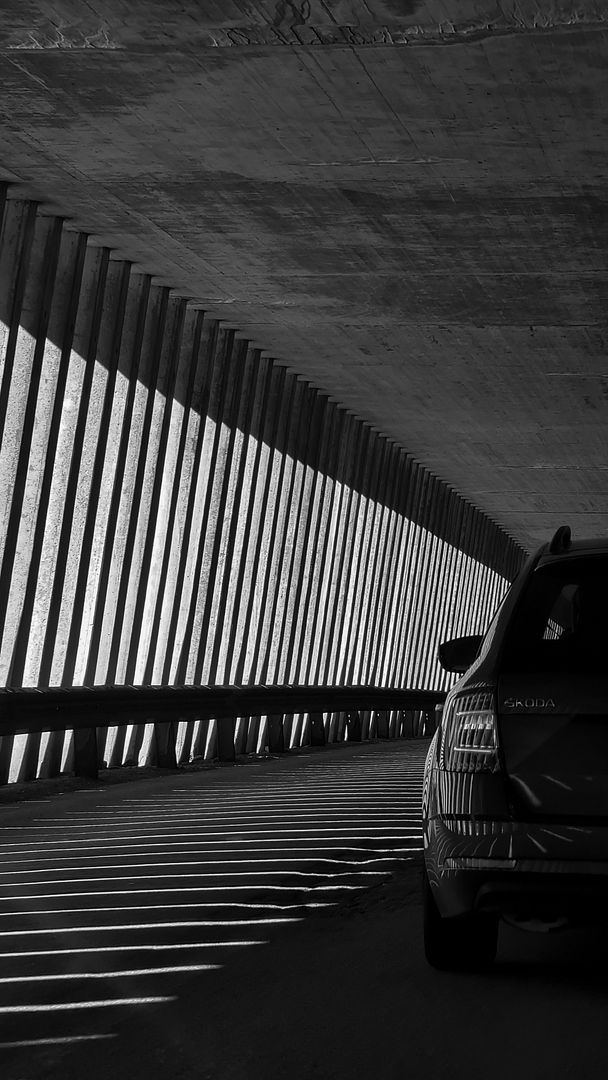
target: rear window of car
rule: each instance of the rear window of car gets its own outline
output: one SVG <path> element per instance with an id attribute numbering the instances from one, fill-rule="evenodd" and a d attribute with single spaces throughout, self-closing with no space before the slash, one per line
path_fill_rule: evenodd
<path id="1" fill-rule="evenodd" d="M 539 566 L 531 576 L 506 634 L 501 666 L 505 670 L 532 671 L 590 671 L 608 667 L 608 558 L 604 554 L 555 561 Z"/>

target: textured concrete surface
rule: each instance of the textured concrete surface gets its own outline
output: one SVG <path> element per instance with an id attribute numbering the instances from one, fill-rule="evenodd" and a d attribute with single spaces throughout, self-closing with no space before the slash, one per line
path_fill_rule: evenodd
<path id="1" fill-rule="evenodd" d="M 163 1075 L 154 1066 L 174 1057 L 167 1026 L 175 1023 L 166 1007 L 178 1007 L 184 992 L 201 993 L 198 1022 L 174 1034 L 178 1055 L 184 1031 L 217 1028 L 204 1001 L 210 978 L 237 963 L 234 978 L 239 985 L 238 954 L 256 945 L 255 952 L 305 918 L 331 912 L 418 858 L 422 843 L 419 815 L 423 764 L 428 739 L 334 748 L 245 764 L 114 785 L 102 780 L 82 791 L 59 795 L 50 783 L 30 787 L 25 804 L 5 803 L 0 810 L 0 964 L 0 1070 L 5 1080 L 23 1080 L 27 1077 L 82 1075 L 81 1046 L 94 1058 L 100 1047 L 124 1038 L 151 1076 Z M 272 1020 L 252 1011 L 253 1024 Z M 234 1031 L 243 1054 L 248 1043 Z M 154 1033 L 162 1031 L 160 1049 Z"/>
<path id="2" fill-rule="evenodd" d="M 579 535 L 605 529 L 607 371 L 606 367 L 608 11 L 594 0 L 426 0 L 197 2 L 2 0 L 0 27 L 0 176 L 16 181 L 15 193 L 40 198 L 147 271 L 253 338 L 256 344 L 292 365 L 403 445 L 528 544 L 568 519 Z"/>
<path id="3" fill-rule="evenodd" d="M 502 927 L 497 966 L 486 976 L 441 974 L 428 968 L 423 957 L 419 852 L 398 850 L 419 844 L 420 765 L 426 743 L 380 744 L 304 755 L 250 766 L 124 784 L 105 791 L 87 790 L 0 809 L 3 834 L 0 1011 L 0 1068 L 3 1080 L 123 1080 L 403 1080 L 447 1080 L 604 1078 L 608 1060 L 605 1039 L 607 936 L 600 931 L 533 936 Z M 184 812 L 192 816 L 188 837 L 177 823 Z M 113 836 L 104 842 L 104 825 L 111 817 Z M 137 812 L 137 835 L 129 827 Z"/>

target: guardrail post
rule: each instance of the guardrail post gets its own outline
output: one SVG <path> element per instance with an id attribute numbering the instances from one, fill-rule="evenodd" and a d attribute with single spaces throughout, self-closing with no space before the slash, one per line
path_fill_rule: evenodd
<path id="1" fill-rule="evenodd" d="M 389 715 L 387 711 L 376 712 L 376 734 L 379 739 L 389 739 Z"/>
<path id="2" fill-rule="evenodd" d="M 170 722 L 155 723 L 154 728 L 154 733 L 156 745 L 156 761 L 157 767 L 173 769 L 177 769 L 176 747 L 177 725 L 177 721 L 168 721 Z"/>
<path id="3" fill-rule="evenodd" d="M 261 716 L 252 716 L 250 719 L 245 752 L 254 754 L 257 752 L 261 722 Z"/>
<path id="4" fill-rule="evenodd" d="M 74 774 L 79 777 L 98 779 L 98 760 L 97 727 L 74 730 Z"/>
<path id="5" fill-rule="evenodd" d="M 198 722 L 198 728 L 195 720 L 195 726 L 196 734 L 192 741 L 191 748 L 191 760 L 197 759 L 204 759 L 207 745 L 208 734 L 210 721 L 209 718 L 201 718 Z"/>
<path id="6" fill-rule="evenodd" d="M 106 760 L 108 768 L 121 767 L 126 740 L 127 730 L 126 726 L 116 727 L 114 741 L 112 746 L 108 753 Z"/>
<path id="7" fill-rule="evenodd" d="M 41 732 L 33 732 L 28 735 L 24 752 L 19 771 L 18 780 L 20 782 L 35 780 L 37 775 L 38 762 L 41 740 Z"/>
<path id="8" fill-rule="evenodd" d="M 369 710 L 364 710 L 359 713 L 361 724 L 361 741 L 365 741 L 369 738 L 370 720 L 370 714 Z"/>
<path id="9" fill-rule="evenodd" d="M 412 710 L 404 710 L 402 713 L 402 737 L 407 738 L 413 738 L 414 734 L 414 715 Z"/>
<path id="10" fill-rule="evenodd" d="M 358 712 L 348 712 L 346 718 L 346 723 L 349 742 L 360 742 L 362 738 L 362 723 L 360 713 Z"/>
<path id="11" fill-rule="evenodd" d="M 335 742 L 341 742 L 345 740 L 345 734 L 347 722 L 347 714 L 342 711 L 338 713 Z"/>
<path id="12" fill-rule="evenodd" d="M 241 755 L 246 753 L 247 740 L 250 718 L 247 716 L 237 718 L 235 730 L 235 754 Z"/>
<path id="13" fill-rule="evenodd" d="M 14 743 L 14 735 L 5 735 L 0 738 L 0 785 L 8 784 L 12 754 Z"/>
<path id="14" fill-rule="evenodd" d="M 217 726 L 217 756 L 220 761 L 233 762 L 236 760 L 235 744 L 235 727 L 236 721 L 234 716 L 226 717 L 217 718 L 216 722 Z"/>
<path id="15" fill-rule="evenodd" d="M 324 722 L 323 713 L 315 713 L 310 714 L 311 730 L 311 746 L 326 746 L 327 740 Z"/>
<path id="16" fill-rule="evenodd" d="M 283 714 L 268 715 L 268 740 L 270 753 L 285 753 L 285 745 L 283 723 Z"/>
<path id="17" fill-rule="evenodd" d="M 435 710 L 425 710 L 423 714 L 424 720 L 423 732 L 425 736 L 434 735 L 436 728 L 436 715 Z"/>

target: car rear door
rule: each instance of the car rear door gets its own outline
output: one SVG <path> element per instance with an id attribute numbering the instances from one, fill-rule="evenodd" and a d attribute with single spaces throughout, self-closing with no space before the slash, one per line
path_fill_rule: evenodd
<path id="1" fill-rule="evenodd" d="M 535 570 L 508 630 L 499 669 L 497 696 L 499 739 L 511 806 L 517 819 L 559 818 L 573 820 L 608 819 L 608 558 L 603 555 L 548 560 Z"/>

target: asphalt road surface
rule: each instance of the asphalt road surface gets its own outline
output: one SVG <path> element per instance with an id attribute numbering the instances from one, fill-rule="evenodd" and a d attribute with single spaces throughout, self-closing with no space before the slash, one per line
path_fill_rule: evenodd
<path id="1" fill-rule="evenodd" d="M 81 792 L 55 794 L 52 785 L 33 801 L 1 805 L 0 934 L 0 1076 L 2 1080 L 167 1078 L 171 1080 L 321 1080 L 423 1078 L 557 1080 L 562 1077 L 603 1078 L 607 1075 L 608 935 L 602 930 L 536 936 L 502 928 L 497 966 L 489 976 L 439 974 L 426 966 L 421 943 L 419 799 L 426 741 L 342 747 L 260 762 L 113 785 L 103 781 Z"/>

